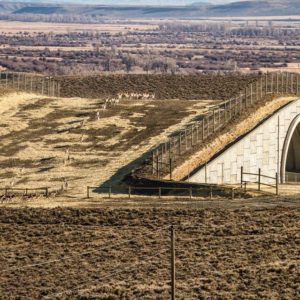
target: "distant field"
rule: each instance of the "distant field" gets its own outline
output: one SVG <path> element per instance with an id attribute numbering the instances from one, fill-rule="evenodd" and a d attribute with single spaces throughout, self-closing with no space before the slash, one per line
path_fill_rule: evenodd
<path id="1" fill-rule="evenodd" d="M 34 22 L 28 22 L 8 21 L 4 21 L 0 20 L 0 32 L 6 33 L 6 34 L 10 33 L 15 34 L 19 32 L 24 32 L 24 31 L 32 33 L 36 32 L 36 33 L 40 32 L 49 33 L 53 32 L 58 33 L 66 33 L 74 31 L 78 32 L 87 31 L 111 32 L 114 33 L 120 32 L 125 33 L 131 30 L 151 30 L 157 28 L 157 25 L 139 24 L 75 24 L 54 23 Z"/>

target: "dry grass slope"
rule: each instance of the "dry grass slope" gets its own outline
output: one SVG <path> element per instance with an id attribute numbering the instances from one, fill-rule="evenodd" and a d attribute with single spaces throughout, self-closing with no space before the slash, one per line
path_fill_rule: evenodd
<path id="1" fill-rule="evenodd" d="M 2 167 L 0 171 L 0 187 L 40 187 L 47 186 L 58 189 L 63 184 L 77 196 L 85 192 L 86 186 L 99 186 L 121 169 L 139 158 L 152 147 L 165 138 L 172 132 L 180 128 L 197 114 L 204 111 L 212 103 L 208 101 L 181 101 L 177 100 L 161 101 L 134 101 L 124 100 L 118 105 L 102 110 L 103 99 L 69 98 L 54 98 L 22 93 L 13 93 L 0 97 L 1 110 L 0 132 L 1 136 L 0 147 L 1 151 L 0 160 Z M 126 170 L 119 174 L 118 180 L 130 170 Z M 99 110 L 99 120 L 96 114 Z"/>

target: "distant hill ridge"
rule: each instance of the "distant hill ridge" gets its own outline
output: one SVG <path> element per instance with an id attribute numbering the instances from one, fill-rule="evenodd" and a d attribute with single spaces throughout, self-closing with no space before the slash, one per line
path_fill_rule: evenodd
<path id="1" fill-rule="evenodd" d="M 294 15 L 300 15 L 300 0 L 264 0 L 262 1 L 242 1 L 221 5 L 217 5 L 201 2 L 183 6 L 173 5 L 159 6 L 141 5 L 137 6 L 113 5 L 91 5 L 69 4 L 61 4 L 55 3 L 51 4 L 32 2 L 0 2 L 0 10 L 1 14 L 44 14 L 48 15 L 55 14 L 69 15 L 73 14 L 101 16 L 108 18 L 186 18 L 209 17 L 263 16 Z"/>

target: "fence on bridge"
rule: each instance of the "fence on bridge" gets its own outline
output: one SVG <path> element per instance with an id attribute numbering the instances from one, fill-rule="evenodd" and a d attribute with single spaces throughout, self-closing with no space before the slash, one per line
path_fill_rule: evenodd
<path id="1" fill-rule="evenodd" d="M 203 144 L 217 132 L 231 122 L 234 118 L 239 116 L 247 110 L 260 102 L 265 101 L 268 95 L 300 95 L 300 74 L 284 73 L 270 73 L 263 76 L 256 82 L 252 83 L 241 93 L 236 97 L 225 101 L 211 108 L 205 115 L 199 116 L 199 119 L 179 132 L 171 136 L 168 140 L 161 143 L 152 150 L 150 161 L 152 165 L 152 177 L 161 178 L 169 174 L 172 180 L 172 171 L 177 161 L 193 148 L 198 148 Z"/>
<path id="2" fill-rule="evenodd" d="M 61 89 L 60 84 L 54 77 L 48 76 L 44 76 L 26 73 L 2 72 L 0 72 L 0 85 L 8 88 L 12 88 L 18 91 L 22 91 L 40 94 L 42 95 L 56 97 L 60 97 L 60 91 Z"/>

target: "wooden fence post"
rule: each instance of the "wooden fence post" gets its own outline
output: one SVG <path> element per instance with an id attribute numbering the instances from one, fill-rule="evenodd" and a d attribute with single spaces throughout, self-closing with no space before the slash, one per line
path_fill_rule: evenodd
<path id="1" fill-rule="evenodd" d="M 109 190 L 109 200 L 111 197 L 112 191 L 112 187 L 110 185 Z"/>
<path id="2" fill-rule="evenodd" d="M 159 199 L 161 199 L 162 193 L 162 188 L 160 187 L 159 186 L 158 191 Z"/>
<path id="3" fill-rule="evenodd" d="M 155 155 L 153 150 L 152 152 L 152 172 L 153 176 L 155 172 Z"/>
<path id="4" fill-rule="evenodd" d="M 276 181 L 276 194 L 278 197 L 279 193 L 279 179 L 277 171 L 276 173 L 275 179 Z"/>
<path id="5" fill-rule="evenodd" d="M 157 154 L 156 159 L 156 168 L 157 178 L 159 178 L 159 157 Z"/>
<path id="6" fill-rule="evenodd" d="M 192 198 L 192 187 L 190 187 L 189 190 L 189 196 L 191 200 Z"/>
<path id="7" fill-rule="evenodd" d="M 169 168 L 170 176 L 170 180 L 172 180 L 172 158 L 170 158 L 169 161 Z"/>
<path id="8" fill-rule="evenodd" d="M 182 141 L 181 132 L 179 134 L 179 155 L 183 154 L 182 153 L 181 145 Z"/>
<path id="9" fill-rule="evenodd" d="M 264 98 L 263 97 L 263 77 L 261 77 L 260 91 L 260 99 Z"/>
<path id="10" fill-rule="evenodd" d="M 17 81 L 17 85 L 19 91 L 20 89 L 20 73 L 18 73 Z"/>
<path id="11" fill-rule="evenodd" d="M 241 166 L 241 189 L 243 186 L 243 166 Z"/>
<path id="12" fill-rule="evenodd" d="M 235 197 L 234 187 L 233 189 L 232 187 L 231 192 L 231 199 L 233 200 Z"/>
<path id="13" fill-rule="evenodd" d="M 259 168 L 258 173 L 258 191 L 262 190 L 261 189 L 261 168 Z"/>
<path id="14" fill-rule="evenodd" d="M 87 198 L 89 199 L 90 198 L 90 194 L 89 193 L 90 188 L 91 187 L 87 186 Z"/>
<path id="15" fill-rule="evenodd" d="M 131 196 L 131 186 L 128 186 L 128 197 L 130 200 Z"/>

